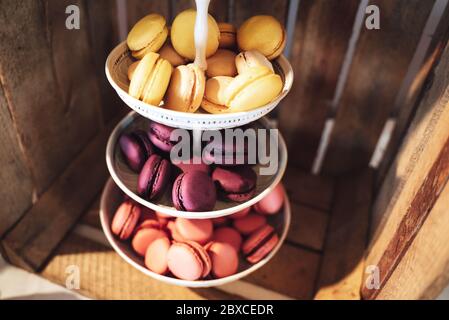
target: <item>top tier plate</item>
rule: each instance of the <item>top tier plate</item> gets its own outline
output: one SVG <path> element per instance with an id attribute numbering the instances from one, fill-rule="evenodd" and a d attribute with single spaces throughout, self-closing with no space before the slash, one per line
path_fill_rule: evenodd
<path id="1" fill-rule="evenodd" d="M 127 71 L 130 64 L 134 61 L 128 48 L 126 42 L 123 42 L 112 50 L 107 59 L 105 68 L 107 79 L 123 101 L 131 108 L 144 117 L 172 127 L 187 129 L 191 130 L 195 129 L 210 130 L 214 130 L 238 127 L 254 121 L 262 117 L 274 109 L 290 90 L 293 82 L 293 71 L 291 65 L 285 57 L 281 56 L 272 62 L 276 73 L 280 75 L 284 84 L 281 94 L 274 100 L 271 103 L 249 111 L 223 114 L 211 114 L 203 112 L 200 110 L 195 113 L 188 113 L 170 110 L 145 103 L 133 97 L 128 94 L 129 81 L 127 77 Z"/>

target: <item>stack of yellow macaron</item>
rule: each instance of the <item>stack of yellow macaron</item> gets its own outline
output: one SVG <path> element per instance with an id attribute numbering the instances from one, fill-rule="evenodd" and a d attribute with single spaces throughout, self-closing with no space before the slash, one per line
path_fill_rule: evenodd
<path id="1" fill-rule="evenodd" d="M 273 16 L 255 16 L 244 22 L 238 30 L 230 23 L 217 23 L 210 14 L 208 18 L 208 33 L 206 49 L 207 67 L 205 73 L 192 63 L 195 57 L 194 30 L 196 15 L 196 10 L 186 10 L 176 16 L 171 27 L 167 26 L 165 18 L 157 14 L 150 14 L 138 21 L 128 34 L 127 43 L 133 57 L 138 59 L 129 66 L 128 77 L 130 81 L 129 94 L 149 104 L 159 106 L 164 99 L 162 107 L 183 112 L 196 112 L 200 106 L 208 113 L 222 113 L 247 111 L 270 103 L 281 93 L 283 85 L 281 77 L 275 73 L 270 61 L 278 57 L 285 46 L 285 29 Z"/>

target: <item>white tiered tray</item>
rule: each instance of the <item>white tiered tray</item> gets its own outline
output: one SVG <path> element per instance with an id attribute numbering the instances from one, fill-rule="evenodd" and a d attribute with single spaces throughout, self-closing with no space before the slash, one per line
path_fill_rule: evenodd
<path id="1" fill-rule="evenodd" d="M 273 175 L 258 175 L 256 189 L 256 193 L 252 199 L 243 203 L 217 200 L 216 206 L 213 211 L 205 212 L 196 212 L 178 211 L 173 207 L 171 197 L 171 188 L 168 188 L 162 197 L 154 202 L 147 201 L 139 196 L 136 191 L 137 185 L 138 174 L 130 170 L 123 157 L 118 144 L 118 140 L 123 133 L 139 128 L 147 130 L 149 121 L 132 111 L 118 124 L 112 133 L 108 141 L 106 152 L 107 167 L 113 179 L 120 189 L 131 198 L 142 205 L 157 211 L 173 216 L 194 219 L 214 218 L 229 215 L 244 209 L 254 204 L 260 200 L 272 190 L 280 181 L 285 171 L 287 162 L 287 150 L 283 139 L 280 133 L 278 135 L 278 164 L 276 173 Z M 269 122 L 263 118 L 250 125 L 260 128 L 271 129 Z M 258 174 L 259 164 L 253 167 Z M 266 140 L 269 147 L 268 141 L 269 135 Z"/>
<path id="2" fill-rule="evenodd" d="M 128 48 L 126 42 L 123 42 L 111 51 L 107 59 L 105 69 L 108 80 L 123 101 L 131 108 L 146 118 L 177 128 L 190 129 L 214 130 L 241 126 L 256 120 L 267 114 L 277 106 L 290 90 L 293 82 L 293 71 L 291 65 L 285 57 L 281 56 L 272 62 L 275 70 L 282 78 L 284 85 L 281 94 L 274 100 L 271 103 L 249 111 L 232 113 L 218 114 L 211 114 L 200 111 L 193 113 L 188 113 L 170 110 L 157 106 L 147 104 L 133 97 L 128 94 L 129 81 L 127 75 L 127 71 L 130 64 L 134 61 Z"/>
<path id="3" fill-rule="evenodd" d="M 144 267 L 142 258 L 133 251 L 128 242 L 124 242 L 117 239 L 112 233 L 110 227 L 113 216 L 117 208 L 123 200 L 124 195 L 110 178 L 104 189 L 101 200 L 100 209 L 100 218 L 102 227 L 107 239 L 115 251 L 128 263 L 138 270 L 151 277 L 166 283 L 171 284 L 188 287 L 208 287 L 219 286 L 242 278 L 257 270 L 271 260 L 281 246 L 285 239 L 290 225 L 291 214 L 289 201 L 286 194 L 282 212 L 268 218 L 269 223 L 274 227 L 279 237 L 279 241 L 275 248 L 264 258 L 256 264 L 250 264 L 241 257 L 239 263 L 239 269 L 236 274 L 224 278 L 216 279 L 193 281 L 182 280 L 175 278 L 157 274 Z"/>

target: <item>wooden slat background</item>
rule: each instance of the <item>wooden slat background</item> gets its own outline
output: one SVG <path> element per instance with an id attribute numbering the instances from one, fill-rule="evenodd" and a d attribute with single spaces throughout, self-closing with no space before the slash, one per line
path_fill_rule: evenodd
<path id="1" fill-rule="evenodd" d="M 386 0 L 377 0 L 369 2 L 378 6 L 380 10 L 380 30 L 371 31 L 363 27 L 358 42 L 345 88 L 340 101 L 335 119 L 335 126 L 331 135 L 328 149 L 323 165 L 323 171 L 332 174 L 339 174 L 368 166 L 370 160 L 386 120 L 393 106 L 395 99 L 414 53 L 434 1 Z"/>
<path id="2" fill-rule="evenodd" d="M 376 185 L 380 186 L 387 173 L 388 170 L 394 160 L 402 141 L 411 122 L 421 99 L 426 91 L 421 89 L 424 86 L 429 86 L 431 83 L 431 77 L 429 77 L 435 66 L 435 62 L 439 60 L 449 38 L 449 6 L 448 5 L 442 15 L 440 22 L 437 27 L 434 35 L 428 35 L 431 39 L 430 45 L 425 55 L 424 62 L 420 68 L 418 73 L 412 84 L 408 89 L 406 98 L 404 102 L 400 107 L 399 110 L 395 110 L 396 116 L 396 126 L 384 155 L 384 157 L 378 169 Z"/>
<path id="3" fill-rule="evenodd" d="M 101 144 L 95 144 L 117 120 L 117 116 L 126 111 L 106 81 L 104 73 L 104 62 L 108 52 L 118 41 L 115 6 L 111 6 L 109 1 L 65 1 L 58 0 L 34 1 L 0 1 L 0 13 L 3 26 L 0 31 L 0 77 L 1 81 L 0 102 L 0 120 L 4 129 L 0 134 L 0 141 L 4 142 L 0 157 L 2 189 L 0 199 L 9 205 L 1 211 L 0 234 L 2 251 L 17 264 L 29 269 L 39 268 L 51 252 L 100 190 L 107 175 L 103 161 L 106 139 L 101 140 Z M 69 30 L 65 28 L 66 7 L 72 3 L 80 7 L 80 30 Z M 87 156 L 83 156 L 93 143 L 96 150 Z"/>
<path id="4" fill-rule="evenodd" d="M 371 228 L 371 241 L 368 249 L 367 264 L 383 266 L 383 277 L 391 274 L 412 243 L 415 236 L 421 232 L 420 228 L 423 224 L 449 177 L 447 166 L 447 151 L 449 140 L 449 75 L 447 71 L 449 66 L 449 46 L 447 45 L 435 72 L 433 84 L 425 93 L 418 110 L 395 160 L 387 175 L 374 204 Z M 375 296 L 378 294 L 365 289 L 364 296 Z M 442 241 L 438 237 L 431 241 Z"/>
<path id="5" fill-rule="evenodd" d="M 279 112 L 279 125 L 289 147 L 289 161 L 307 170 L 311 169 L 321 137 L 322 132 L 326 118 L 327 118 L 348 43 L 352 32 L 352 28 L 359 1 L 355 0 L 344 1 L 308 0 L 300 1 L 299 15 L 296 23 L 294 39 L 291 55 L 291 63 L 294 69 L 295 78 L 292 90 L 283 102 Z"/>

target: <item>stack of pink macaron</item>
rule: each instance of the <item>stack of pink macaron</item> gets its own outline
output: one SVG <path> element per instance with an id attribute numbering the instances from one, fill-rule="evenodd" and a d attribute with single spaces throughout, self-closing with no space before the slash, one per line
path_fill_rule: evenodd
<path id="1" fill-rule="evenodd" d="M 179 141 L 170 140 L 174 128 L 152 121 L 151 120 L 146 131 L 140 129 L 122 134 L 119 140 L 119 145 L 123 158 L 131 170 L 138 174 L 137 193 L 143 198 L 150 201 L 155 201 L 165 193 L 171 191 L 173 206 L 179 211 L 202 212 L 214 210 L 217 199 L 242 203 L 252 198 L 256 190 L 257 175 L 250 165 L 246 164 L 248 159 L 248 149 L 246 145 L 239 146 L 235 144 L 231 145 L 220 144 L 216 146 L 213 140 L 208 145 L 210 150 L 215 150 L 216 153 L 205 153 L 206 161 L 187 161 L 190 163 L 171 163 L 170 152 Z M 226 154 L 226 159 L 222 156 Z M 204 162 L 212 164 L 208 165 Z"/>
<path id="2" fill-rule="evenodd" d="M 113 218 L 111 226 L 112 233 L 120 240 L 128 242 L 137 255 L 142 256 L 142 261 L 148 269 L 158 274 L 171 276 L 184 280 L 195 280 L 219 278 L 223 278 L 236 273 L 249 263 L 254 264 L 260 261 L 265 257 L 275 248 L 279 241 L 275 228 L 269 223 L 271 216 L 280 212 L 283 206 L 284 196 L 284 188 L 280 183 L 265 197 L 253 206 L 229 216 L 212 219 L 196 219 L 174 218 L 140 206 L 130 200 L 126 200 L 118 207 Z"/>

